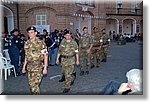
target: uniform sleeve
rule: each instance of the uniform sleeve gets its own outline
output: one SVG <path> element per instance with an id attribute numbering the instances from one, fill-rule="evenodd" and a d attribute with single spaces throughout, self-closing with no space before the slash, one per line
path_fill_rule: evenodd
<path id="1" fill-rule="evenodd" d="M 64 45 L 65 43 L 65 39 L 63 39 L 60 44 L 58 51 L 59 54 L 62 54 L 62 50 L 64 46 L 65 47 Z"/>
<path id="2" fill-rule="evenodd" d="M 29 43 L 25 42 L 24 47 L 25 52 L 25 56 L 26 58 L 28 54 L 26 53 L 28 53 L 27 48 L 28 50 L 28 44 Z"/>
<path id="3" fill-rule="evenodd" d="M 48 54 L 47 47 L 45 43 L 46 42 L 42 42 L 42 48 L 41 53 L 44 54 Z"/>
<path id="4" fill-rule="evenodd" d="M 93 36 L 90 36 L 90 44 L 93 44 L 94 43 L 94 39 Z"/>
<path id="5" fill-rule="evenodd" d="M 73 44 L 75 53 L 76 55 L 79 51 L 78 47 L 79 49 L 79 47 L 77 43 L 75 43 L 77 42 L 73 40 Z"/>

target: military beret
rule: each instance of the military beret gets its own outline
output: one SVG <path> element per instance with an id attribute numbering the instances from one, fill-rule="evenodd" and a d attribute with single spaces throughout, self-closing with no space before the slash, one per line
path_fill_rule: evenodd
<path id="1" fill-rule="evenodd" d="M 56 28 L 54 32 L 57 33 L 60 31 L 58 30 Z"/>
<path id="2" fill-rule="evenodd" d="M 47 32 L 47 30 L 45 29 L 43 29 L 43 32 Z"/>
<path id="3" fill-rule="evenodd" d="M 36 28 L 33 26 L 30 27 L 26 29 L 28 30 L 26 30 L 27 32 L 31 30 L 34 30 L 36 33 Z"/>
<path id="4" fill-rule="evenodd" d="M 15 32 L 19 32 L 19 30 L 18 29 L 14 29 L 10 32 L 13 34 Z"/>
<path id="5" fill-rule="evenodd" d="M 64 35 L 69 34 L 70 34 L 70 31 L 67 29 L 64 30 Z"/>
<path id="6" fill-rule="evenodd" d="M 84 29 L 88 29 L 88 27 L 84 27 L 83 30 L 84 32 Z"/>

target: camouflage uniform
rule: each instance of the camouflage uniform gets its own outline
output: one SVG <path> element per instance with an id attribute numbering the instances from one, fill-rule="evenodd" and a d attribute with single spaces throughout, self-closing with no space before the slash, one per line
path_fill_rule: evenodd
<path id="1" fill-rule="evenodd" d="M 43 64 L 44 54 L 43 55 L 41 51 L 46 48 L 46 47 L 45 43 L 44 43 L 38 39 L 36 39 L 36 40 L 32 42 L 29 39 L 26 43 L 25 41 L 25 57 L 28 63 L 27 66 L 28 75 L 29 85 L 30 89 L 32 94 L 40 94 L 40 91 L 39 86 L 41 81 L 43 68 Z"/>
<path id="2" fill-rule="evenodd" d="M 91 63 L 93 66 L 94 64 L 94 55 L 96 55 L 96 61 L 97 67 L 100 62 L 100 54 L 101 46 L 101 42 L 102 38 L 101 40 L 102 35 L 100 33 L 98 34 L 93 34 L 93 39 L 94 41 L 92 49 Z"/>
<path id="3" fill-rule="evenodd" d="M 107 58 L 108 49 L 109 41 L 110 40 L 107 34 L 106 33 L 102 35 L 102 42 L 103 40 L 102 45 L 101 52 L 102 56 L 101 54 L 102 60 L 102 62 L 106 62 Z"/>
<path id="4" fill-rule="evenodd" d="M 60 45 L 58 52 L 61 56 L 62 54 L 61 65 L 61 71 L 64 76 L 65 74 L 65 88 L 69 88 L 71 87 L 71 83 L 73 79 L 73 75 L 74 69 L 75 60 L 76 50 L 78 50 L 78 46 L 76 42 L 72 39 L 71 42 L 67 42 L 65 41 L 67 40 L 63 39 Z"/>
<path id="5" fill-rule="evenodd" d="M 79 47 L 80 45 L 80 56 L 79 54 L 80 58 L 80 68 L 81 72 L 85 70 L 84 61 L 85 58 L 87 61 L 87 65 L 86 63 L 87 67 L 86 65 L 86 71 L 89 71 L 90 64 L 90 60 L 91 56 L 90 57 L 91 53 L 87 54 L 86 50 L 90 48 L 91 44 L 93 44 L 93 40 L 91 35 L 89 34 L 83 34 L 80 40 Z"/>

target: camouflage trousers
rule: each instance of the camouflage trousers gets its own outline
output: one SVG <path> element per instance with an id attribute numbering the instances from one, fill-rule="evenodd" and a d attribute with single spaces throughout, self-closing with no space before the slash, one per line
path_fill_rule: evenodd
<path id="1" fill-rule="evenodd" d="M 28 68 L 27 66 L 28 74 L 28 80 L 31 93 L 32 94 L 36 95 L 40 94 L 40 91 L 39 86 L 41 82 L 42 77 L 42 73 L 43 65 L 41 63 L 35 62 L 31 62 L 33 63 L 28 63 Z"/>
<path id="2" fill-rule="evenodd" d="M 100 64 L 100 57 L 101 53 L 100 50 L 101 52 L 100 48 L 96 48 L 94 47 L 92 48 L 91 59 L 91 64 L 94 65 L 94 57 L 96 54 L 96 63 L 97 65 Z"/>
<path id="3" fill-rule="evenodd" d="M 85 49 L 81 49 L 79 57 L 81 58 L 79 58 L 80 60 L 80 70 L 82 71 L 87 70 L 88 71 L 90 67 L 90 65 L 91 53 L 87 54 Z M 84 60 L 86 60 L 86 64 L 85 66 Z"/>
<path id="4" fill-rule="evenodd" d="M 61 70 L 63 75 L 65 75 L 65 80 L 64 87 L 66 88 L 70 88 L 71 87 L 71 83 L 73 79 L 74 65 L 69 65 L 65 64 L 67 65 L 61 65 Z"/>
<path id="5" fill-rule="evenodd" d="M 108 47 L 103 46 L 101 49 L 101 58 L 103 59 L 107 59 Z"/>

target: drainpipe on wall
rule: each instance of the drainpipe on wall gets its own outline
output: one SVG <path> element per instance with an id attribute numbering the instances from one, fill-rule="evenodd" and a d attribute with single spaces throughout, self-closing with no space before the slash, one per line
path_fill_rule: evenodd
<path id="1" fill-rule="evenodd" d="M 16 5 L 17 11 L 17 26 L 18 30 L 20 30 L 19 23 L 19 8 L 18 1 Z"/>

